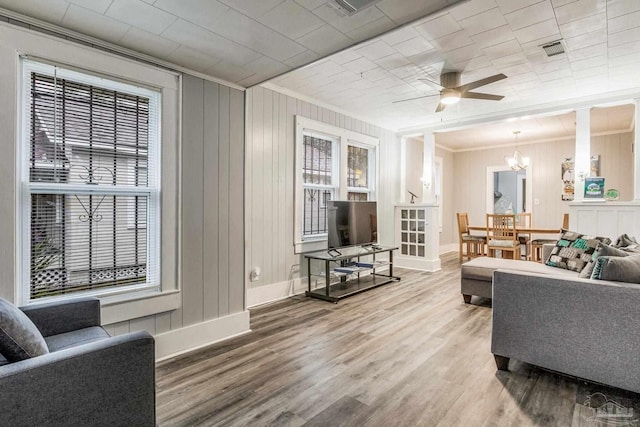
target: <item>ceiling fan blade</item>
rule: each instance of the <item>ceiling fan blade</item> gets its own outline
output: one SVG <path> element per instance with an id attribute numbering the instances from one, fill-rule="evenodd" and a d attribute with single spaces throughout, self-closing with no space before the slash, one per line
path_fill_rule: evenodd
<path id="1" fill-rule="evenodd" d="M 398 103 L 410 101 L 424 98 L 436 96 L 439 96 L 439 94 L 431 94 L 433 95 L 428 95 L 411 98 L 400 100 L 394 101 L 391 103 Z"/>
<path id="2" fill-rule="evenodd" d="M 475 99 L 490 100 L 498 101 L 502 100 L 505 96 L 489 94 L 474 92 L 464 92 L 461 94 L 461 98 Z"/>
<path id="3" fill-rule="evenodd" d="M 501 73 L 502 74 L 498 74 L 463 85 L 459 86 L 457 89 L 462 92 L 466 92 L 470 90 L 502 80 L 507 78 L 507 76 Z"/>
<path id="4" fill-rule="evenodd" d="M 439 102 L 437 107 L 435 111 L 437 113 L 443 111 L 447 106 L 447 105 L 440 102 Z"/>

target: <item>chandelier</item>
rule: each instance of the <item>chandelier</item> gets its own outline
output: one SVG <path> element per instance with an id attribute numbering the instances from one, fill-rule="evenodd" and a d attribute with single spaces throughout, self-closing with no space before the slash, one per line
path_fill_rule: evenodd
<path id="1" fill-rule="evenodd" d="M 515 143 L 516 147 L 514 153 L 512 157 L 506 157 L 505 159 L 509 167 L 514 171 L 518 171 L 526 169 L 529 165 L 530 161 L 529 157 L 522 156 L 518 149 L 518 137 L 521 131 L 514 131 L 513 133 L 515 137 Z"/>

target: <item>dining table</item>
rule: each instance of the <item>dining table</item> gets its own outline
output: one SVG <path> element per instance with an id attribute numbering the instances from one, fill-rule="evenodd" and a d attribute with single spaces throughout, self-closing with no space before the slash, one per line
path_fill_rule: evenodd
<path id="1" fill-rule="evenodd" d="M 559 228 L 544 228 L 534 227 L 520 226 L 516 225 L 515 229 L 517 233 L 522 234 L 559 234 L 562 230 Z M 468 230 L 473 231 L 482 231 L 487 232 L 487 226 L 468 226 Z"/>

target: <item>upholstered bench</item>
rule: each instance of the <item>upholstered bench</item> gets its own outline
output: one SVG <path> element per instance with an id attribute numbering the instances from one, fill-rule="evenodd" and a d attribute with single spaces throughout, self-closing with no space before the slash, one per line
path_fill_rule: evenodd
<path id="1" fill-rule="evenodd" d="M 493 272 L 499 269 L 542 274 L 552 274 L 555 276 L 577 277 L 577 273 L 573 271 L 552 267 L 537 262 L 487 257 L 479 257 L 462 264 L 461 269 L 461 290 L 465 303 L 470 303 L 472 295 L 487 298 L 492 298 L 492 290 Z"/>

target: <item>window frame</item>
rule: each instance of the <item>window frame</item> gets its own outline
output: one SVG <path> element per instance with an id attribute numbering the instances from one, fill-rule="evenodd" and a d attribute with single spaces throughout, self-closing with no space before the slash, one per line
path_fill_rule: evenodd
<path id="1" fill-rule="evenodd" d="M 346 200 L 349 192 L 367 193 L 372 201 L 377 200 L 377 191 L 379 180 L 379 150 L 380 142 L 378 138 L 367 135 L 296 115 L 295 120 L 295 139 L 294 220 L 294 253 L 300 253 L 315 250 L 327 249 L 327 233 L 308 236 L 303 236 L 304 182 L 303 172 L 304 158 L 304 134 L 313 134 L 335 138 L 338 147 L 336 159 L 331 159 L 338 164 L 336 194 L 336 200 Z M 361 187 L 348 187 L 348 145 L 369 149 L 368 166 L 373 176 L 368 179 L 369 186 L 365 189 Z"/>
<path id="2" fill-rule="evenodd" d="M 18 207 L 19 258 L 19 277 L 17 289 L 17 300 L 22 305 L 60 300 L 85 296 L 93 296 L 122 298 L 122 296 L 161 291 L 161 246 L 160 232 L 161 222 L 161 161 L 162 139 L 161 126 L 163 101 L 161 90 L 148 88 L 132 82 L 126 82 L 96 73 L 56 64 L 22 57 L 20 61 L 21 84 L 20 89 L 20 110 L 21 130 L 18 140 L 18 184 L 20 188 Z M 90 188 L 82 184 L 62 184 L 31 181 L 29 160 L 31 115 L 30 108 L 30 81 L 32 72 L 49 75 L 55 72 L 57 77 L 71 81 L 97 87 L 147 97 L 150 103 L 149 126 L 148 161 L 148 185 L 144 187 L 110 186 L 95 185 Z M 107 287 L 33 299 L 30 295 L 31 263 L 31 196 L 38 193 L 45 194 L 111 196 L 142 196 L 147 198 L 146 241 L 146 282 L 127 286 Z"/>

